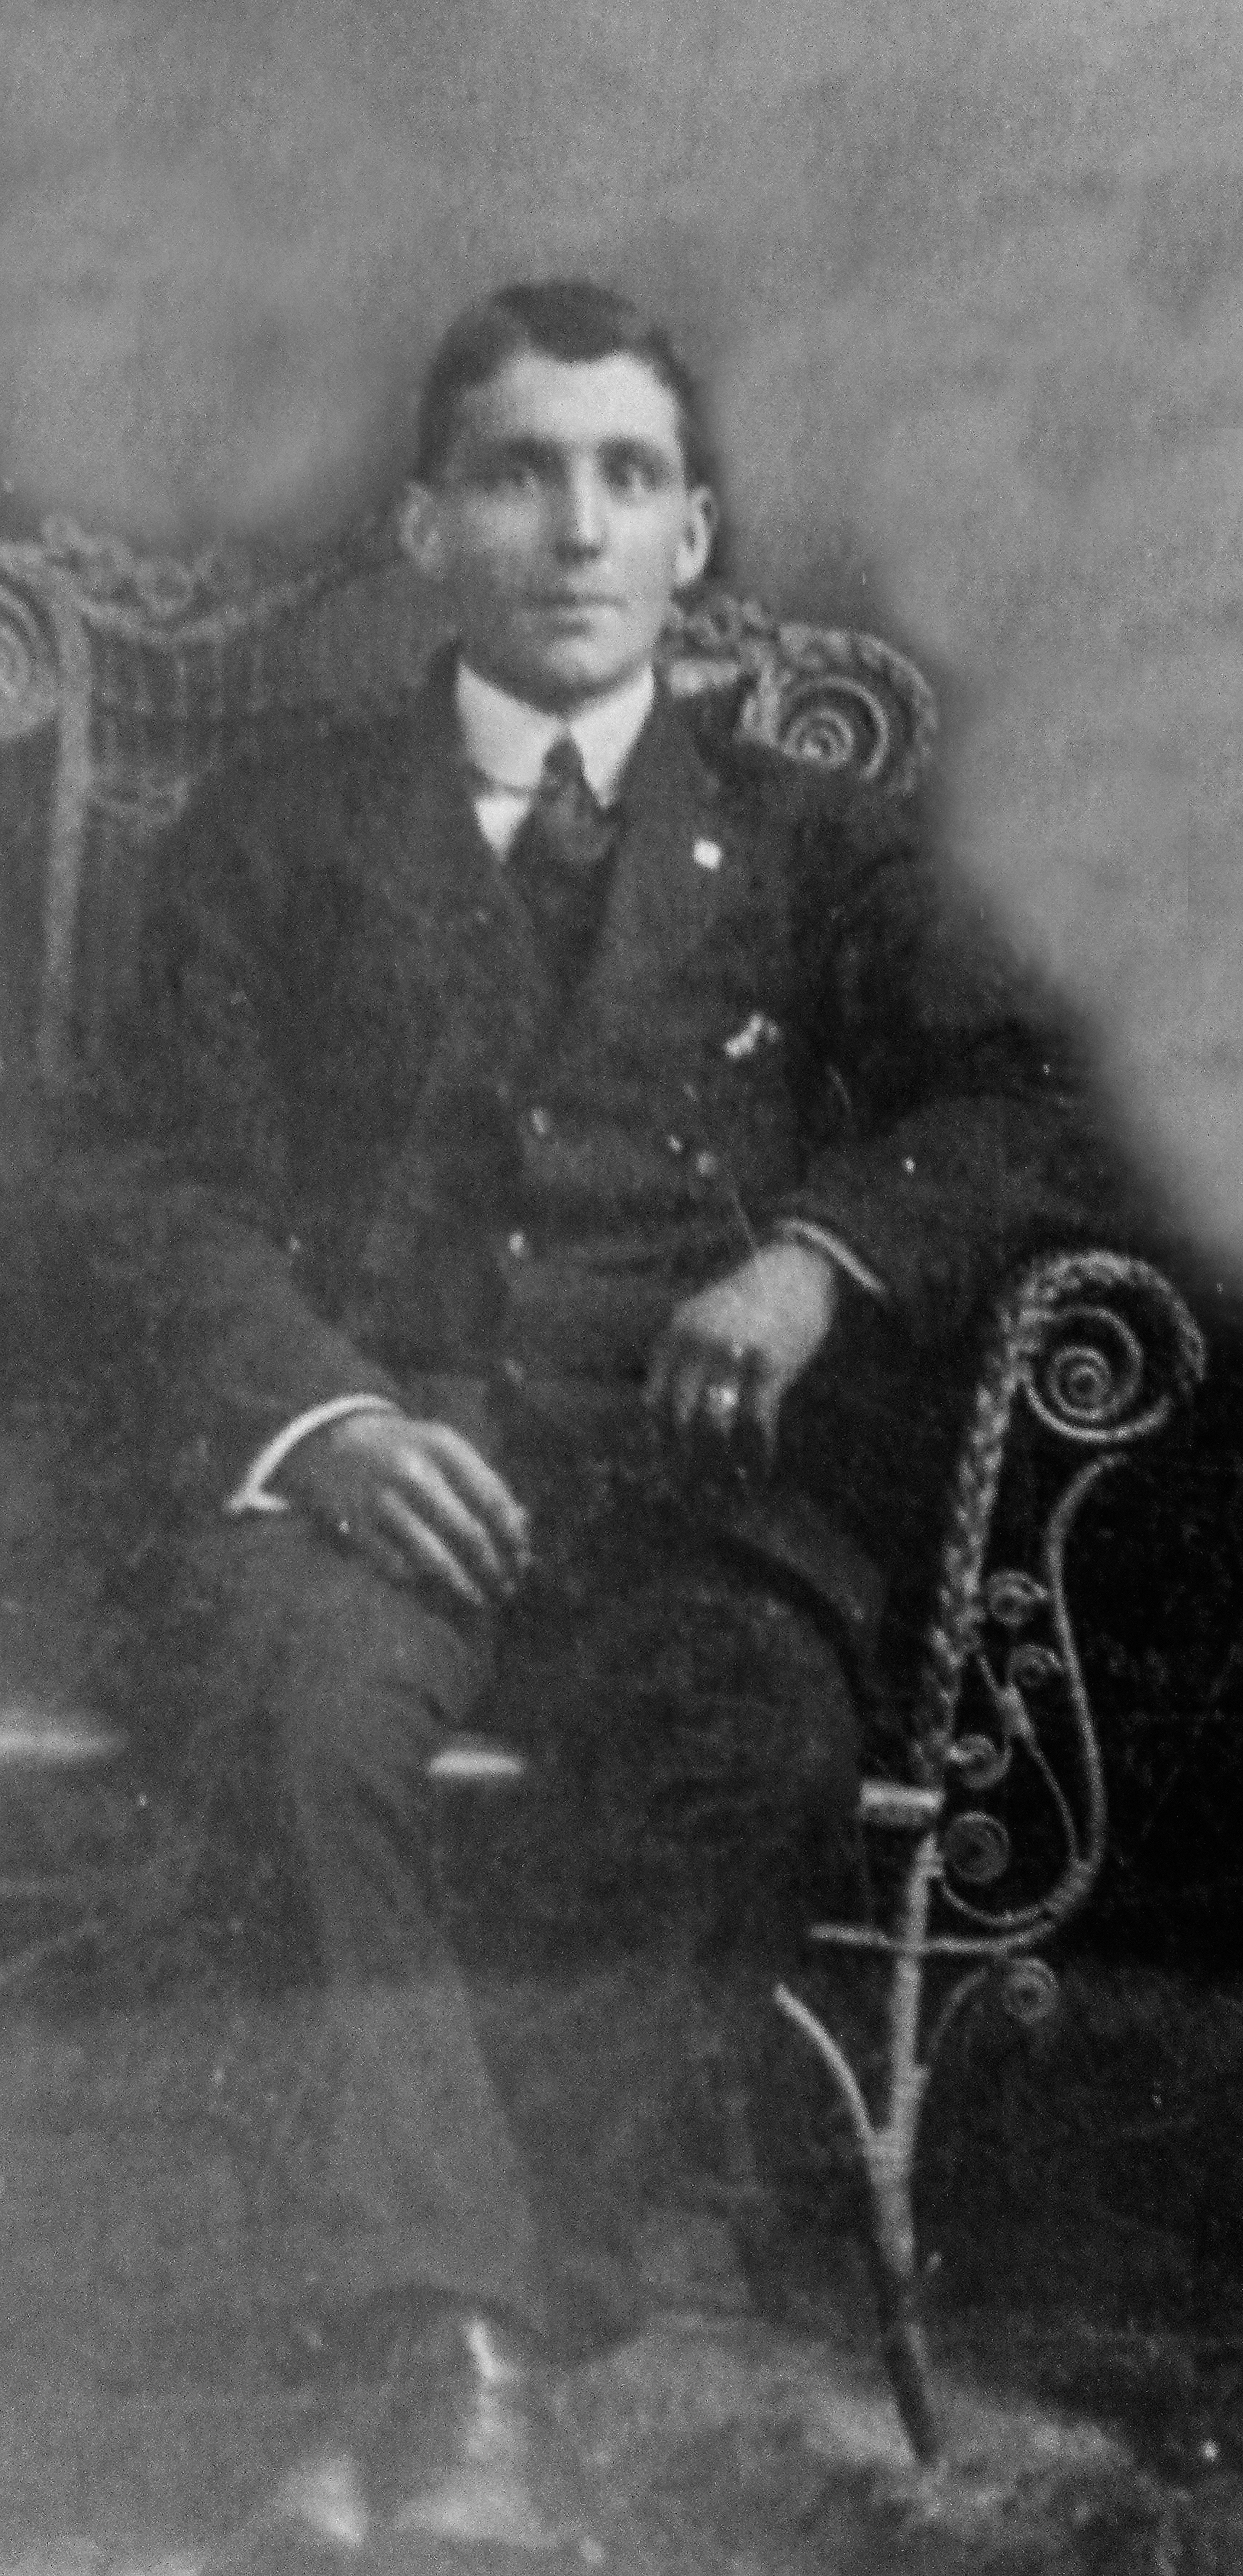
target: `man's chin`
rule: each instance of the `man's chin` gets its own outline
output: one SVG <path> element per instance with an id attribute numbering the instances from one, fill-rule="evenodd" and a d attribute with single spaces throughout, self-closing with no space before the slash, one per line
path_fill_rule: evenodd
<path id="1" fill-rule="evenodd" d="M 495 664 L 490 674 L 507 692 L 530 703 L 558 713 L 621 688 L 642 669 L 648 656 L 604 652 L 593 648 L 583 639 L 566 637 L 538 651 L 508 656 L 504 670 Z"/>

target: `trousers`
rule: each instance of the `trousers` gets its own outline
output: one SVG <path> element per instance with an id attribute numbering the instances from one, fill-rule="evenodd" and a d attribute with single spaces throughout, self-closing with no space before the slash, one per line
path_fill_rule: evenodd
<path id="1" fill-rule="evenodd" d="M 233 1724 L 265 1723 L 281 1763 L 319 1952 L 325 2063 L 332 2067 L 327 2153 L 334 2199 L 350 2212 L 358 2295 L 408 2284 L 542 2326 L 559 2250 L 535 2219 L 529 2178 L 477 2035 L 469 1966 L 443 1889 L 443 1836 L 427 1765 L 450 1736 L 485 1726 L 521 1748 L 530 1764 L 509 1870 L 498 1887 L 495 1840 L 483 1901 L 495 1912 L 523 1897 L 549 1939 L 572 1951 L 589 1916 L 597 1931 L 655 1940 L 695 1893 L 708 1918 L 736 1927 L 750 1907 L 769 1932 L 792 1921 L 807 1889 L 847 1876 L 857 1782 L 854 1707 L 833 1642 L 791 1601 L 720 1554 L 710 1518 L 652 1472 L 649 1454 L 605 1406 L 581 1411 L 572 1398 L 554 1426 L 543 1420 L 510 1442 L 503 1463 L 534 1516 L 537 1567 L 515 1610 L 496 1619 L 384 1578 L 293 1511 L 281 1518 L 232 1524 L 215 1534 L 215 1684 Z M 469 1883 L 475 1834 L 459 1794 L 452 1847 Z"/>

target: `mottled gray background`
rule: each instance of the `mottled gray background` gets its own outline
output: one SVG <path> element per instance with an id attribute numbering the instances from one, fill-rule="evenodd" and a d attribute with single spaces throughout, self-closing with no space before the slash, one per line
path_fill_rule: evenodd
<path id="1" fill-rule="evenodd" d="M 964 858 L 1070 980 L 1097 1000 L 1118 1091 L 1139 1137 L 1223 1264 L 1243 1268 L 1243 891 L 1236 889 L 1240 762 L 1243 168 L 1243 11 L 1224 0 L 578 0 L 88 0 L 81 6 L 0 0 L 0 460 L 10 518 L 53 504 L 163 545 L 229 528 L 303 545 L 383 489 L 400 457 L 407 390 L 431 339 L 462 296 L 504 275 L 572 265 L 628 285 L 659 304 L 718 381 L 737 573 L 781 605 L 867 619 L 926 654 L 949 695 Z"/>

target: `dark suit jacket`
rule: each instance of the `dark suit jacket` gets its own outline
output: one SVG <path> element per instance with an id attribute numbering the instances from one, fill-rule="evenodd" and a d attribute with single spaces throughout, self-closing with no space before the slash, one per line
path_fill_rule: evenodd
<path id="1" fill-rule="evenodd" d="M 1100 1226 L 1105 1166 L 1070 1056 L 1044 1004 L 986 940 L 969 905 L 950 905 L 910 818 L 780 759 L 708 761 L 682 709 L 660 697 L 624 780 L 624 827 L 595 958 L 568 1014 L 560 1011 L 522 903 L 478 831 L 457 759 L 447 656 L 418 697 L 369 722 L 284 724 L 207 785 L 166 850 L 144 962 L 142 1009 L 127 1051 L 127 1095 L 166 1177 L 150 1222 L 180 1266 L 184 1414 L 205 1496 L 223 1494 L 257 1444 L 299 1407 L 352 1388 L 396 1390 L 424 1372 L 557 1374 L 633 1384 L 676 1300 L 734 1265 L 787 1214 L 830 1227 L 885 1284 L 884 1307 L 847 1286 L 844 1323 L 806 1393 L 799 1474 L 851 1487 L 866 1535 L 893 1529 L 891 1485 L 908 1468 L 931 1357 L 960 1348 L 984 1299 L 1023 1252 Z M 891 1458 L 876 1433 L 881 1415 L 898 1427 Z"/>

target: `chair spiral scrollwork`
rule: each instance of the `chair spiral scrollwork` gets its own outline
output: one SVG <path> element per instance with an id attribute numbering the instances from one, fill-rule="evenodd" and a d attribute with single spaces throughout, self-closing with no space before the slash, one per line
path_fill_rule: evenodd
<path id="1" fill-rule="evenodd" d="M 19 569 L 0 566 L 0 745 L 20 740 L 55 718 L 58 698 L 58 660 L 55 636 L 45 608 L 32 585 L 21 579 Z"/>
<path id="2" fill-rule="evenodd" d="M 1136 1446 L 1160 1432 L 1203 1375 L 1206 1354 L 1201 1333 L 1177 1292 L 1158 1270 L 1131 1255 L 1095 1250 L 1049 1256 L 1025 1271 L 1001 1306 L 960 1453 L 913 1730 L 912 1760 L 927 1811 L 899 1812 L 910 1792 L 883 1781 L 865 1787 L 863 1816 L 880 1825 L 937 1826 L 935 1892 L 942 1925 L 926 1942 L 926 1956 L 1009 1958 L 1036 1945 L 1086 1900 L 1105 1856 L 1107 1823 L 1102 1756 L 1068 1609 L 1065 1559 L 1072 1532 L 1089 1494 Z M 998 1513 L 1013 1444 L 1024 1423 L 1045 1449 L 1044 1490 L 1053 1489 L 1035 1537 L 1021 1547 Z M 1029 1965 L 1014 1989 L 1022 2017 L 1050 1992 L 1049 1971 L 1033 1977 Z M 813 1939 L 853 1947 L 868 1943 L 852 1926 L 813 1926 Z"/>
<path id="3" fill-rule="evenodd" d="M 676 609 L 662 644 L 662 665 L 673 694 L 689 700 L 732 689 L 738 696 L 733 735 L 741 746 L 772 750 L 816 770 L 850 772 L 861 785 L 895 796 L 910 792 L 927 764 L 936 735 L 937 717 L 934 694 L 914 662 L 881 639 L 858 631 L 781 620 L 725 592 L 708 592 L 693 604 Z"/>

